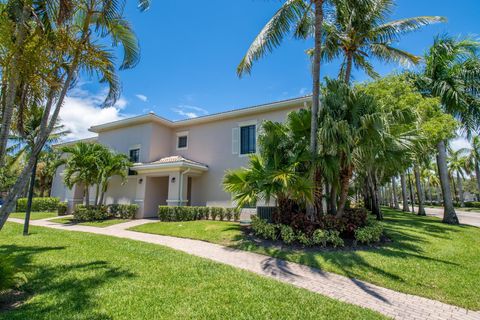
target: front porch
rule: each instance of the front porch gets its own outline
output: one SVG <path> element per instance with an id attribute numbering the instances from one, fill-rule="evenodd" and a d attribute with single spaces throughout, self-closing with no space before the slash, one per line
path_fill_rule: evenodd
<path id="1" fill-rule="evenodd" d="M 137 163 L 131 169 L 137 173 L 137 177 L 136 196 L 134 202 L 140 206 L 136 217 L 141 218 L 156 217 L 159 205 L 180 206 L 190 205 L 192 197 L 192 184 L 193 180 L 201 175 L 209 169 L 206 165 L 178 156 L 172 156 L 150 163 Z"/>

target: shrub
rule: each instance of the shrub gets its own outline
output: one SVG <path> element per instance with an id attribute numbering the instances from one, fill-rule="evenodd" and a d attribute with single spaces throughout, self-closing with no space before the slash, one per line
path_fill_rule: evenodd
<path id="1" fill-rule="evenodd" d="M 340 233 L 339 231 L 331 230 L 329 231 L 327 231 L 327 243 L 329 243 L 334 247 L 343 247 L 344 245 L 344 240 L 340 237 Z"/>
<path id="2" fill-rule="evenodd" d="M 214 221 L 218 216 L 222 221 L 226 215 L 227 209 L 220 207 L 200 207 L 178 206 L 159 206 L 158 212 L 158 216 L 161 221 L 190 221 L 204 219 L 208 219 L 210 216 Z"/>
<path id="3" fill-rule="evenodd" d="M 476 208 L 480 208 L 480 202 L 478 201 L 468 201 L 470 202 L 465 202 L 465 207 Z"/>
<path id="4" fill-rule="evenodd" d="M 218 212 L 219 220 L 223 221 L 225 218 L 226 210 L 223 208 L 217 208 L 219 209 Z"/>
<path id="5" fill-rule="evenodd" d="M 49 197 L 44 197 L 42 198 L 33 198 L 32 201 L 32 211 L 35 212 L 56 211 L 58 207 L 59 202 L 60 204 L 59 198 Z M 16 211 L 21 212 L 25 212 L 27 207 L 27 198 L 19 198 L 17 201 Z"/>
<path id="6" fill-rule="evenodd" d="M 225 217 L 227 221 L 228 221 L 232 220 L 234 213 L 234 208 L 226 208 L 225 211 Z"/>
<path id="7" fill-rule="evenodd" d="M 94 206 L 76 205 L 73 215 L 75 220 L 80 221 L 92 221 L 105 220 L 113 216 L 109 212 L 107 206 Z"/>
<path id="8" fill-rule="evenodd" d="M 278 239 L 278 229 L 277 225 L 269 223 L 267 221 L 257 217 L 258 216 L 252 216 L 252 221 L 251 225 L 254 232 L 257 236 L 267 239 L 276 240 Z"/>
<path id="9" fill-rule="evenodd" d="M 57 212 L 59 216 L 63 216 L 67 214 L 68 209 L 68 205 L 67 202 L 59 202 L 57 208 Z"/>
<path id="10" fill-rule="evenodd" d="M 239 221 L 240 219 L 241 211 L 238 209 L 234 209 L 233 213 L 233 217 L 234 221 Z"/>
<path id="11" fill-rule="evenodd" d="M 112 216 L 121 219 L 134 219 L 138 210 L 139 206 L 135 204 L 111 204 L 108 206 L 108 210 L 111 215 Z"/>
<path id="12" fill-rule="evenodd" d="M 317 245 L 320 245 L 324 247 L 327 245 L 328 235 L 328 231 L 323 230 L 321 229 L 317 229 L 313 234 L 312 239 L 313 243 Z"/>
<path id="13" fill-rule="evenodd" d="M 358 242 L 367 244 L 374 243 L 379 241 L 383 233 L 383 226 L 380 222 L 373 220 L 369 220 L 367 226 L 360 228 L 355 231 L 355 238 Z"/>
<path id="14" fill-rule="evenodd" d="M 295 236 L 295 232 L 293 230 L 290 226 L 281 224 L 279 230 L 280 228 L 280 236 L 282 240 L 285 244 L 290 244 L 294 242 L 296 238 Z"/>
<path id="15" fill-rule="evenodd" d="M 310 246 L 313 244 L 312 241 L 312 240 L 306 233 L 299 231 L 297 234 L 296 238 L 298 242 L 304 246 Z"/>

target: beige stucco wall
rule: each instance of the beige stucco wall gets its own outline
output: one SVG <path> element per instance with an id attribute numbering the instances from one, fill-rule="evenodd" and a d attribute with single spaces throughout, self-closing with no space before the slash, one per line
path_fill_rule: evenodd
<path id="1" fill-rule="evenodd" d="M 122 179 L 118 176 L 116 176 L 111 178 L 109 182 L 107 191 L 105 195 L 105 203 L 108 204 L 116 203 L 121 204 L 129 204 L 133 203 L 136 195 L 137 181 L 136 177 L 130 177 L 126 180 L 124 184 L 122 184 Z"/>
<path id="2" fill-rule="evenodd" d="M 158 210 L 158 205 L 166 205 L 167 196 L 168 192 L 168 182 L 169 176 L 163 177 L 146 177 L 145 182 L 146 183 L 144 208 L 143 217 L 153 217 L 157 216 Z"/>

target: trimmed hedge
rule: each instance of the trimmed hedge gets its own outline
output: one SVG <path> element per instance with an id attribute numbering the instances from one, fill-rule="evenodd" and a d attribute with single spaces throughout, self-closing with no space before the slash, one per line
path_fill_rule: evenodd
<path id="1" fill-rule="evenodd" d="M 233 217 L 234 221 L 238 221 L 241 213 L 233 208 L 214 207 L 210 207 L 180 206 L 159 206 L 158 211 L 158 216 L 161 221 L 169 222 L 178 221 L 190 221 L 206 219 L 217 220 L 215 219 L 230 221 Z"/>
<path id="2" fill-rule="evenodd" d="M 41 198 L 40 197 L 36 198 L 32 198 L 32 211 L 35 212 L 39 212 L 56 211 L 60 202 L 59 198 L 51 197 L 45 197 Z M 27 203 L 28 199 L 26 198 L 20 198 L 17 200 L 16 211 L 19 212 L 25 212 L 27 207 Z"/>
<path id="3" fill-rule="evenodd" d="M 67 202 L 59 202 L 58 206 L 57 207 L 57 213 L 59 216 L 63 216 L 67 214 L 68 209 L 68 205 Z"/>
<path id="4" fill-rule="evenodd" d="M 134 218 L 139 207 L 135 204 L 109 204 L 111 205 L 92 206 L 78 205 L 76 206 L 73 214 L 74 220 L 79 221 L 94 221 L 105 220 L 111 218 L 128 219 L 132 219 Z"/>
<path id="5" fill-rule="evenodd" d="M 472 208 L 480 208 L 480 202 L 478 201 L 468 201 L 470 202 L 465 202 L 465 207 Z"/>

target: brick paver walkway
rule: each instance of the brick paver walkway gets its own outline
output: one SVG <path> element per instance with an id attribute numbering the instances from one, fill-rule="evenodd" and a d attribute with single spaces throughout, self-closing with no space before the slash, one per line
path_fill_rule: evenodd
<path id="1" fill-rule="evenodd" d="M 377 311 L 387 316 L 397 319 L 439 319 L 460 319 L 464 320 L 475 319 L 480 319 L 480 312 L 471 311 L 422 297 L 401 293 L 362 281 L 345 277 L 313 268 L 258 254 L 230 248 L 202 241 L 142 233 L 124 230 L 133 226 L 152 222 L 152 220 L 136 220 L 103 228 L 74 225 L 64 225 L 45 220 L 30 221 L 32 225 L 64 230 L 94 233 L 141 241 L 165 246 L 197 256 L 246 270 L 306 289 L 338 300 Z M 10 221 L 22 223 L 24 221 L 17 219 L 10 219 Z"/>

